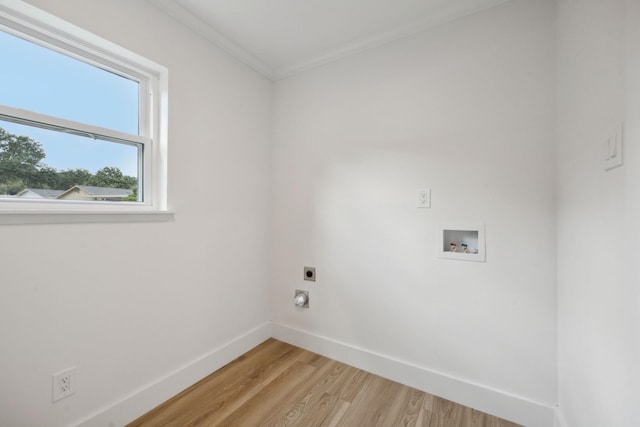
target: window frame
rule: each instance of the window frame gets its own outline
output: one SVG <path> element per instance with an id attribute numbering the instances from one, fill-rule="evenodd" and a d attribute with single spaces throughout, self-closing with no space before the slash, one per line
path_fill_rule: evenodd
<path id="1" fill-rule="evenodd" d="M 137 82 L 139 86 L 139 135 L 127 134 L 114 130 L 8 106 L 0 104 L 0 119 L 12 122 L 88 136 L 101 140 L 142 146 L 142 154 L 138 154 L 139 177 L 143 185 L 139 188 L 144 200 L 136 202 L 107 202 L 19 199 L 0 199 L 0 223 L 35 222 L 76 222 L 72 219 L 64 218 L 59 214 L 88 215 L 85 219 L 80 218 L 78 222 L 85 222 L 93 218 L 105 219 L 105 215 L 114 214 L 113 221 L 119 217 L 125 220 L 145 220 L 138 214 L 168 213 L 167 202 L 168 72 L 167 68 L 26 3 L 20 0 L 9 0 L 0 4 L 0 30 L 28 41 Z M 19 218 L 31 215 L 40 215 L 43 221 L 36 218 Z M 131 218 L 121 214 L 133 214 Z"/>

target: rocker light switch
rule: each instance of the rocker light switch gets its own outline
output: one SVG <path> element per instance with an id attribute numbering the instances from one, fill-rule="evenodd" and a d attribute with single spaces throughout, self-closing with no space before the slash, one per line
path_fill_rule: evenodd
<path id="1" fill-rule="evenodd" d="M 605 142 L 604 149 L 605 150 L 604 157 L 604 170 L 608 171 L 622 165 L 623 132 L 623 123 L 621 123 L 613 136 L 608 138 Z"/>

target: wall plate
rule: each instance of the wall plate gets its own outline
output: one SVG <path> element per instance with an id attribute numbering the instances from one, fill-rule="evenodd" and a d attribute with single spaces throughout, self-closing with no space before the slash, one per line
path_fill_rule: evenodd
<path id="1" fill-rule="evenodd" d="M 294 303 L 299 295 L 303 295 L 304 297 L 304 301 L 305 301 L 303 305 L 298 305 L 296 304 L 297 307 L 302 308 L 309 308 L 309 292 L 307 291 L 295 289 L 294 299 Z"/>
<path id="2" fill-rule="evenodd" d="M 306 267 L 305 265 L 303 273 L 303 277 L 305 281 L 311 281 L 315 282 L 316 280 L 316 272 L 315 267 Z"/>
<path id="3" fill-rule="evenodd" d="M 624 124 L 620 123 L 614 135 L 605 141 L 604 146 L 603 167 L 605 171 L 608 171 L 623 165 L 623 150 L 624 128 Z"/>

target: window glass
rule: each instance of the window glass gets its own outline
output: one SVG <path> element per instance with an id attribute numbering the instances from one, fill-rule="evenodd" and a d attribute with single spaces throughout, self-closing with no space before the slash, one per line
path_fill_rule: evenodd
<path id="1" fill-rule="evenodd" d="M 2 56 L 2 67 L 0 67 L 0 104 L 101 127 L 135 135 L 139 134 L 139 83 L 116 74 L 0 31 L 0 52 Z"/>
<path id="2" fill-rule="evenodd" d="M 0 197 L 12 197 L 46 199 L 103 201 L 136 201 L 141 200 L 138 189 L 140 180 L 139 161 L 142 155 L 142 145 L 119 143 L 8 122 L 0 120 Z"/>
<path id="3" fill-rule="evenodd" d="M 0 160 L 0 224 L 29 223 L 44 221 L 103 221 L 106 215 L 112 218 L 131 218 L 119 214 L 167 212 L 167 145 L 168 69 L 159 64 L 22 2 L 0 2 Z"/>

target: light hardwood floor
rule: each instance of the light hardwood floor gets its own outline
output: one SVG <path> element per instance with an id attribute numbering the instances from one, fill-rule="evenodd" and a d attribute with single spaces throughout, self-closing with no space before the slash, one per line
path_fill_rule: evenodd
<path id="1" fill-rule="evenodd" d="M 389 427 L 396 426 L 463 427 L 517 427 L 515 424 L 451 402 L 276 340 L 271 338 L 130 424 L 127 427 L 147 427 L 230 426 L 245 427 L 260 426 Z"/>

